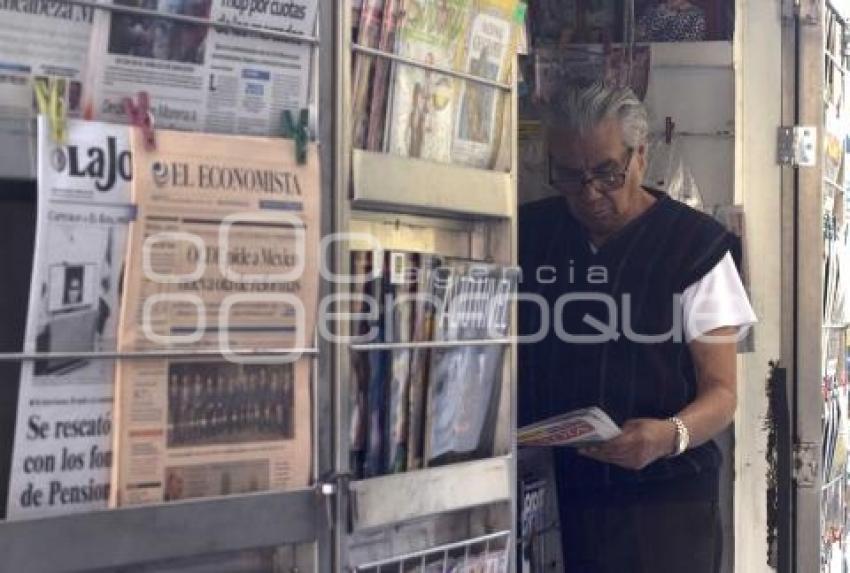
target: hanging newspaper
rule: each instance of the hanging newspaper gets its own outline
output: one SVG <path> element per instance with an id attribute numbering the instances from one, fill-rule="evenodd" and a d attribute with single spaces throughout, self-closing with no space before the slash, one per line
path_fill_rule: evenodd
<path id="1" fill-rule="evenodd" d="M 296 165 L 294 143 L 288 140 L 157 131 L 157 150 L 145 151 L 141 133 L 133 132 L 134 170 L 133 196 L 139 216 L 131 227 L 126 292 L 122 307 L 119 346 L 122 350 L 169 349 L 208 349 L 222 354 L 204 358 L 172 358 L 121 361 L 118 368 L 116 477 L 118 505 L 129 505 L 234 493 L 307 486 L 310 466 L 310 359 L 298 356 L 250 357 L 244 353 L 252 349 L 303 348 L 312 344 L 318 291 L 319 160 L 315 145 L 309 146 L 306 166 Z"/>
<path id="2" fill-rule="evenodd" d="M 493 165 L 503 131 L 503 121 L 508 120 L 503 103 L 504 95 L 500 89 L 465 80 L 461 85 L 459 101 L 457 106 L 452 147 L 452 160 L 457 163 L 480 168 L 488 168 Z M 463 71 L 474 76 L 507 84 L 510 78 L 511 57 L 515 50 L 515 27 L 511 18 L 518 2 L 509 0 L 479 0 L 479 6 L 471 21 Z"/>
<path id="3" fill-rule="evenodd" d="M 621 433 L 619 428 L 608 416 L 605 412 L 595 406 L 564 413 L 518 429 L 517 444 L 521 446 L 579 446 L 591 443 L 603 442 L 616 437 Z"/>
<path id="4" fill-rule="evenodd" d="M 73 354 L 116 350 L 119 287 L 128 225 L 133 213 L 130 203 L 131 162 L 127 127 L 88 122 L 69 121 L 67 145 L 60 146 L 49 140 L 47 122 L 39 118 L 38 205 L 37 235 L 25 338 L 25 351 L 66 354 L 22 364 L 14 449 L 7 515 L 11 518 L 43 516 L 105 508 L 110 490 L 111 441 L 114 365 L 112 361 Z"/>
<path id="5" fill-rule="evenodd" d="M 0 155 L 0 173 L 7 177 L 32 178 L 35 170 L 34 135 L 31 127 L 34 114 L 33 83 L 59 79 L 60 96 L 69 117 L 78 117 L 81 111 L 82 79 L 92 26 L 94 8 L 79 6 L 57 0 L 38 1 L 34 0 L 0 0 L 0 116 L 0 143 L 4 151 Z"/>
<path id="6" fill-rule="evenodd" d="M 250 34 L 226 27 L 192 23 L 153 16 L 101 11 L 97 15 L 92 41 L 85 112 L 87 117 L 116 122 L 126 121 L 122 99 L 143 90 L 149 93 L 157 127 L 221 133 L 272 135 L 279 133 L 283 109 L 296 110 L 307 107 L 310 82 L 310 45 Z M 208 19 L 218 23 L 238 25 L 307 36 L 314 32 L 317 0 L 115 0 L 115 4 L 160 11 L 167 14 Z"/>

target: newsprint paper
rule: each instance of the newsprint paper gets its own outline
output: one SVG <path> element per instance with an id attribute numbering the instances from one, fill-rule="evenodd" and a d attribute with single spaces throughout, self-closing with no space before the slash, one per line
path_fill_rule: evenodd
<path id="1" fill-rule="evenodd" d="M 130 202 L 131 162 L 127 127 L 70 120 L 66 145 L 60 146 L 49 140 L 47 122 L 39 117 L 38 206 L 37 233 L 25 339 L 26 352 L 57 353 L 112 351 L 116 349 L 119 289 L 127 231 L 133 212 Z M 68 513 L 107 507 L 112 449 L 114 361 L 69 356 L 22 363 L 22 367 L 7 515 L 11 519 Z"/>
<path id="2" fill-rule="evenodd" d="M 597 407 L 591 407 L 572 411 L 520 428 L 517 437 L 517 444 L 521 446 L 579 446 L 592 443 L 603 442 L 618 436 L 621 432 L 619 428 L 609 417 L 605 412 Z"/>
<path id="3" fill-rule="evenodd" d="M 124 350 L 176 348 L 215 349 L 224 353 L 222 357 L 124 360 L 118 366 L 116 504 L 127 505 L 307 486 L 310 468 L 310 357 L 234 357 L 229 350 L 303 348 L 312 345 L 317 301 L 319 221 L 319 162 L 316 145 L 309 146 L 306 166 L 295 165 L 294 143 L 287 140 L 157 131 L 157 151 L 145 152 L 141 133 L 134 131 L 131 141 L 134 154 L 133 198 L 139 211 L 130 233 L 130 246 L 118 346 Z"/>
<path id="4" fill-rule="evenodd" d="M 33 96 L 33 83 L 60 79 L 60 96 L 65 104 L 68 116 L 77 117 L 81 113 L 83 77 L 93 18 L 94 8 L 75 5 L 59 0 L 0 0 L 0 141 L 3 151 L 0 155 L 0 173 L 12 178 L 33 178 L 35 165 L 32 127 L 36 105 Z"/>
<path id="5" fill-rule="evenodd" d="M 102 11 L 97 14 L 89 58 L 91 73 L 88 78 L 85 111 L 86 117 L 114 122 L 126 122 L 122 99 L 144 89 L 149 94 L 157 127 L 224 133 L 272 135 L 281 133 L 283 109 L 296 110 L 307 107 L 310 83 L 310 45 L 253 35 L 220 26 L 201 25 L 152 16 Z M 312 35 L 315 27 L 317 0 L 114 0 L 119 4 L 167 13 L 302 35 Z"/>

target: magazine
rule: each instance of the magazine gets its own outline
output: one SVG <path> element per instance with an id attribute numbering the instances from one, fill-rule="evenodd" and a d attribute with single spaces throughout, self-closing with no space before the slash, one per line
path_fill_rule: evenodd
<path id="1" fill-rule="evenodd" d="M 413 66 L 398 64 L 393 66 L 392 89 L 392 103 L 388 112 L 388 151 L 395 154 L 447 163 L 451 161 L 451 152 L 455 114 L 454 106 L 460 82 L 454 78 Z M 461 68 L 463 45 L 468 34 L 473 0 L 409 0 L 405 5 L 405 15 L 398 33 L 397 54 L 426 64 L 453 69 Z"/>
<path id="2" fill-rule="evenodd" d="M 363 477 L 374 477 L 382 475 L 386 472 L 387 389 L 387 378 L 389 370 L 389 353 L 381 350 L 369 350 L 368 355 L 368 374 L 367 393 L 366 448 L 363 469 Z M 389 289 L 385 261 L 381 261 L 381 272 L 378 280 L 373 283 L 372 296 L 378 303 L 377 321 L 373 325 L 373 335 L 369 342 L 378 343 L 387 342 L 387 311 L 384 302 Z M 384 253 L 385 259 L 388 254 Z"/>
<path id="3" fill-rule="evenodd" d="M 390 72 L 390 61 L 385 58 L 378 58 L 374 65 L 371 100 L 369 104 L 368 127 L 366 149 L 374 151 L 382 150 L 384 137 L 389 76 Z M 383 15 L 380 38 L 378 44 L 379 49 L 385 52 L 391 52 L 395 49 L 397 32 L 404 15 L 405 0 L 386 0 Z"/>
<path id="4" fill-rule="evenodd" d="M 351 113 L 352 123 L 352 146 L 356 148 L 365 148 L 367 136 L 369 124 L 369 107 L 370 93 L 373 88 L 372 76 L 375 64 L 373 56 L 359 53 L 354 56 L 354 67 L 352 85 L 352 109 Z M 364 46 L 372 48 L 378 47 L 382 31 L 383 12 L 385 0 L 365 0 L 361 8 L 358 35 L 358 43 Z"/>
<path id="5" fill-rule="evenodd" d="M 280 39 L 254 35 L 222 26 L 188 23 L 172 19 L 103 10 L 97 13 L 91 44 L 84 111 L 87 118 L 126 123 L 123 99 L 143 90 L 148 91 L 157 127 L 223 133 L 274 135 L 280 133 L 283 110 L 299 110 L 307 107 L 310 83 L 310 46 Z M 313 34 L 316 18 L 317 0 L 249 3 L 226 0 L 114 0 L 116 4 L 255 28 L 301 35 Z"/>
<path id="6" fill-rule="evenodd" d="M 519 540 L 518 573 L 540 573 L 563 570 L 563 554 L 561 550 L 561 534 L 557 486 L 555 476 L 553 452 L 551 448 L 523 448 L 518 451 L 517 465 L 519 498 L 518 503 L 518 534 Z"/>
<path id="7" fill-rule="evenodd" d="M 410 370 L 407 443 L 408 453 L 407 470 L 414 470 L 423 468 L 424 442 L 424 431 L 427 402 L 427 390 L 429 375 L 431 350 L 427 348 L 417 348 L 412 353 Z M 445 286 L 443 282 L 438 280 L 441 260 L 437 255 L 421 254 L 417 290 L 420 295 L 416 302 L 414 328 L 412 338 L 414 342 L 432 341 L 434 332 L 434 318 L 436 310 L 436 302 L 442 299 Z"/>
<path id="8" fill-rule="evenodd" d="M 390 351 L 390 363 L 388 397 L 387 442 L 387 473 L 405 472 L 407 463 L 408 423 L 412 351 L 409 347 Z M 400 252 L 390 252 L 388 275 L 392 297 L 388 311 L 391 315 L 392 332 L 387 337 L 388 342 L 408 343 L 412 340 L 416 289 L 416 272 L 419 257 L 415 254 Z"/>
<path id="9" fill-rule="evenodd" d="M 630 60 L 623 46 L 615 46 L 607 50 L 601 44 L 576 47 L 540 47 L 534 51 L 534 87 L 533 98 L 537 104 L 551 104 L 554 96 L 563 91 L 565 85 L 602 80 L 611 85 L 630 87 L 641 100 L 645 97 L 648 87 L 650 67 L 650 46 L 636 46 Z"/>
<path id="10" fill-rule="evenodd" d="M 39 117 L 38 204 L 36 242 L 24 347 L 26 352 L 57 353 L 115 351 L 121 274 L 124 264 L 125 242 L 133 211 L 130 201 L 131 162 L 127 127 L 69 120 L 67 144 L 59 145 L 51 140 L 46 119 Z M 22 366 L 7 514 L 10 519 L 44 516 L 106 508 L 109 496 L 112 446 L 114 361 L 70 356 L 23 362 Z"/>
<path id="11" fill-rule="evenodd" d="M 35 117 L 36 105 L 33 94 L 34 82 L 59 81 L 59 93 L 69 118 L 79 117 L 81 113 L 83 78 L 95 8 L 56 1 L 39 2 L 31 1 L 1 1 L 0 7 L 0 132 L 3 151 L 0 155 L 0 173 L 9 178 L 32 179 L 36 168 L 36 155 L 33 143 L 36 139 L 32 121 Z"/>
<path id="12" fill-rule="evenodd" d="M 464 345 L 432 350 L 429 376 L 426 457 L 429 466 L 491 455 L 503 377 L 504 344 L 488 345 Z M 508 335 L 512 294 L 515 290 L 516 276 L 512 269 L 478 263 L 454 266 L 446 275 L 447 283 L 445 296 L 435 318 L 435 341 L 498 339 Z"/>
<path id="13" fill-rule="evenodd" d="M 517 436 L 517 444 L 521 446 L 579 446 L 607 441 L 616 437 L 620 434 L 620 429 L 608 416 L 605 412 L 597 407 L 591 407 L 575 410 L 548 418 L 544 420 L 518 429 Z"/>
<path id="14" fill-rule="evenodd" d="M 362 478 L 367 447 L 368 409 L 368 387 L 370 376 L 370 365 L 369 354 L 364 352 L 350 351 L 350 439 L 349 448 L 351 453 L 350 464 L 352 474 L 357 478 Z M 371 342 L 367 336 L 373 321 L 369 321 L 369 311 L 372 307 L 366 299 L 373 296 L 376 288 L 375 280 L 367 280 L 365 277 L 372 272 L 372 253 L 368 251 L 356 251 L 351 253 L 351 266 L 353 274 L 364 278 L 352 284 L 352 301 L 350 307 L 352 318 L 351 335 L 359 343 Z"/>
<path id="15" fill-rule="evenodd" d="M 309 145 L 306 165 L 296 165 L 294 141 L 157 130 L 157 150 L 146 151 L 141 131 L 134 129 L 131 140 L 133 152 L 133 199 L 139 211 L 131 228 L 119 336 L 120 350 L 208 349 L 221 354 L 206 358 L 161 358 L 119 361 L 117 379 L 116 502 L 122 506 L 214 495 L 307 486 L 310 468 L 310 359 L 293 355 L 259 358 L 240 355 L 239 350 L 303 348 L 311 344 L 315 324 L 318 286 L 319 160 L 316 145 Z"/>
<path id="16" fill-rule="evenodd" d="M 499 89 L 403 64 L 395 64 L 391 81 L 391 102 L 387 114 L 387 150 L 392 153 L 445 163 L 451 162 L 478 168 L 493 168 L 501 148 L 501 140 L 505 132 L 503 118 L 509 118 L 509 107 L 504 104 L 506 99 Z M 404 13 L 398 34 L 396 52 L 402 56 L 434 66 L 455 69 L 481 78 L 508 83 L 516 45 L 517 34 L 514 18 L 518 2 L 514 0 L 451 0 L 444 2 L 432 0 L 408 0 L 404 7 Z M 505 161 L 498 161 L 500 169 Z"/>
<path id="17" fill-rule="evenodd" d="M 502 103 L 506 96 L 498 88 L 490 87 L 471 81 L 463 81 L 461 85 L 457 104 L 451 153 L 453 162 L 477 168 L 490 168 L 493 164 L 498 151 L 503 130 L 503 120 L 510 119 Z M 470 75 L 504 83 L 509 82 L 512 56 L 516 48 L 515 26 L 511 18 L 518 2 L 507 0 L 480 0 L 472 17 L 466 42 L 465 60 L 462 70 Z"/>
<path id="18" fill-rule="evenodd" d="M 614 0 L 596 0 L 592 2 L 582 2 L 575 0 L 539 0 L 530 3 L 530 18 L 533 38 L 537 44 L 559 46 L 570 44 L 610 43 L 621 39 L 622 16 Z"/>

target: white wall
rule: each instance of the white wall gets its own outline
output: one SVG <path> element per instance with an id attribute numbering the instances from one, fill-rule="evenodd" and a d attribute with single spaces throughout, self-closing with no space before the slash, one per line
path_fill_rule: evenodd
<path id="1" fill-rule="evenodd" d="M 781 3 L 752 0 L 738 0 L 735 51 L 736 75 L 736 157 L 735 200 L 745 206 L 750 267 L 751 297 L 759 322 L 755 335 L 755 352 L 743 356 L 739 363 L 739 399 L 736 420 L 736 485 L 735 494 L 736 538 L 735 571 L 742 573 L 759 573 L 772 570 L 767 563 L 766 454 L 766 434 L 763 428 L 767 405 L 765 383 L 769 373 L 768 361 L 779 359 L 781 351 L 781 174 L 776 162 L 776 130 L 781 124 Z"/>
<path id="2" fill-rule="evenodd" d="M 655 134 L 663 134 L 665 130 L 665 118 L 670 116 L 675 124 L 674 139 L 682 151 L 685 165 L 691 170 L 708 211 L 715 206 L 731 204 L 733 197 L 734 175 L 734 141 L 731 135 L 734 131 L 735 105 L 734 75 L 732 65 L 732 45 L 728 42 L 702 42 L 696 43 L 653 44 L 651 50 L 651 73 L 646 102 L 651 114 L 651 131 Z"/>

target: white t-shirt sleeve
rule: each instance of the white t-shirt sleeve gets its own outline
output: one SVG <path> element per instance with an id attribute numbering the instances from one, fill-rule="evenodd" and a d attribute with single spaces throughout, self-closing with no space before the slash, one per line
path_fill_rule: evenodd
<path id="1" fill-rule="evenodd" d="M 747 330 L 758 320 L 751 306 L 731 254 L 727 252 L 718 264 L 701 279 L 685 289 L 682 296 L 682 301 L 685 336 L 687 343 L 715 329 L 723 327 L 738 327 L 740 338 L 744 337 Z"/>

